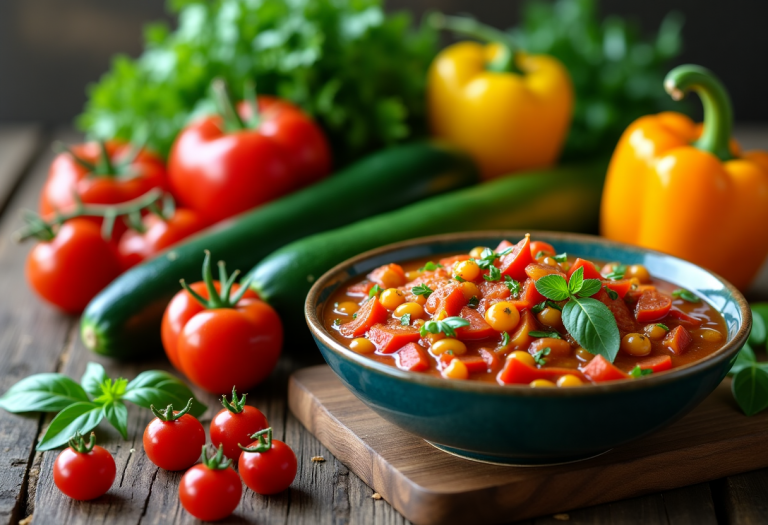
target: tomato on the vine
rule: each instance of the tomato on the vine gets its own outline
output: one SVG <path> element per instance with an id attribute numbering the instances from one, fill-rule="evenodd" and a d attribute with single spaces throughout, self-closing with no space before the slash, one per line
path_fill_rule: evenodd
<path id="1" fill-rule="evenodd" d="M 182 283 L 185 289 L 177 294 L 166 309 L 162 325 L 162 339 L 165 350 L 172 363 L 196 385 L 211 393 L 222 394 L 234 387 L 239 390 L 248 390 L 266 378 L 276 365 L 281 351 L 283 336 L 282 324 L 278 315 L 272 307 L 257 298 L 247 286 L 238 289 L 234 283 L 238 271 L 228 276 L 224 264 L 219 262 L 220 282 L 213 281 L 210 260 L 210 253 L 206 252 L 203 268 L 204 281 L 189 285 Z"/>
<path id="2" fill-rule="evenodd" d="M 202 446 L 201 464 L 195 465 L 184 474 L 179 485 L 179 496 L 182 506 L 191 514 L 198 519 L 206 521 L 215 521 L 223 519 L 231 515 L 239 503 L 242 493 L 242 484 L 238 475 L 231 467 L 232 460 L 224 457 L 222 446 L 213 457 L 207 458 L 206 447 Z"/>
<path id="3" fill-rule="evenodd" d="M 159 467 L 171 471 L 185 470 L 195 463 L 200 456 L 200 451 L 206 441 L 205 431 L 202 425 L 195 417 L 188 413 L 194 400 L 190 399 L 185 408 L 180 411 L 174 411 L 172 405 L 161 411 L 157 410 L 154 406 L 150 407 L 156 417 L 148 424 L 143 435 L 143 443 L 145 452 L 150 460 Z"/>
<path id="4" fill-rule="evenodd" d="M 80 313 L 91 299 L 121 273 L 121 266 L 114 246 L 103 239 L 100 226 L 89 220 L 82 218 L 74 218 L 62 224 L 57 231 L 48 230 L 48 239 L 37 244 L 28 255 L 26 263 L 26 277 L 31 286 L 43 299 L 69 313 Z"/>
<path id="5" fill-rule="evenodd" d="M 217 413 L 212 420 L 210 426 L 210 434 L 211 442 L 216 446 L 224 446 L 224 455 L 237 462 L 241 453 L 240 445 L 246 446 L 252 442 L 251 436 L 258 431 L 265 429 L 269 427 L 267 419 L 261 411 L 254 407 L 245 404 L 247 394 L 243 394 L 239 400 L 233 387 L 231 403 L 227 400 L 226 396 L 222 396 L 222 404 L 224 408 Z"/>
<path id="6" fill-rule="evenodd" d="M 272 438 L 272 429 L 271 427 L 254 434 L 251 438 L 256 440 L 247 447 L 241 447 L 243 451 L 239 460 L 238 469 L 243 480 L 247 486 L 257 493 L 264 495 L 276 494 L 288 488 L 295 478 L 297 470 L 297 459 L 292 449 L 282 441 L 276 440 Z"/>
<path id="7" fill-rule="evenodd" d="M 203 118 L 190 124 L 180 133 L 173 146 L 168 161 L 169 180 L 174 194 L 182 205 L 199 211 L 213 222 L 235 215 L 272 200 L 327 175 L 330 170 L 330 149 L 321 129 L 297 107 L 283 100 L 251 94 L 237 110 L 230 99 L 222 81 L 216 80 L 213 85 L 220 114 Z"/>
<path id="8" fill-rule="evenodd" d="M 88 444 L 78 432 L 69 441 L 69 447 L 62 451 L 56 459 L 53 468 L 53 476 L 55 485 L 66 495 L 71 498 L 82 501 L 94 499 L 106 493 L 111 487 L 116 475 L 116 467 L 114 459 L 111 454 L 102 447 L 94 445 L 95 435 L 92 431 Z"/>

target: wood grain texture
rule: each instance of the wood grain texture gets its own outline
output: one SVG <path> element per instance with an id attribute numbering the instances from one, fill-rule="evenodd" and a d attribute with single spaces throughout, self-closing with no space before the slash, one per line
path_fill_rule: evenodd
<path id="1" fill-rule="evenodd" d="M 447 523 L 494 523 L 558 512 L 677 487 L 768 466 L 768 449 L 761 445 L 768 437 L 768 414 L 747 418 L 735 410 L 727 382 L 722 385 L 693 412 L 676 424 L 632 444 L 621 447 L 592 460 L 567 465 L 535 468 L 516 468 L 472 462 L 443 453 L 419 438 L 401 431 L 375 414 L 346 389 L 326 365 L 296 371 L 289 385 L 289 404 L 296 417 L 338 457 L 409 519 L 418 524 Z M 627 515 L 643 511 L 639 517 L 644 523 L 666 523 L 667 513 L 662 495 L 628 511 Z M 623 505 L 600 510 L 612 520 L 623 520 Z"/>
<path id="2" fill-rule="evenodd" d="M 40 148 L 42 144 L 42 134 L 40 126 L 31 125 L 18 125 L 14 126 L 0 125 L 0 213 L 5 208 L 13 191 L 19 184 L 27 168 L 34 159 L 34 155 Z"/>

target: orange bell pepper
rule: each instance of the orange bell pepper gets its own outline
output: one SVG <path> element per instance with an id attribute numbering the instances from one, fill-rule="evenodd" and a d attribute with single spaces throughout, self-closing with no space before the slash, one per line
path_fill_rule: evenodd
<path id="1" fill-rule="evenodd" d="M 704 121 L 701 127 L 682 114 L 671 112 L 642 117 L 629 126 L 618 143 L 609 167 L 601 208 L 601 234 L 607 238 L 659 250 L 688 260 L 717 272 L 741 289 L 748 287 L 768 252 L 768 185 L 768 151 L 741 152 L 731 137 L 732 111 L 729 97 L 722 85 L 710 71 L 697 66 L 686 65 L 673 69 L 665 78 L 665 88 L 674 99 L 681 99 L 689 89 L 698 92 L 704 107 Z"/>

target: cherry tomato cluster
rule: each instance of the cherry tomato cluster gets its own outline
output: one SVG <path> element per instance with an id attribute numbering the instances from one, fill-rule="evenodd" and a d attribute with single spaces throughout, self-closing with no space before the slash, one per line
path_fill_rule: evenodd
<path id="1" fill-rule="evenodd" d="M 151 408 L 156 417 L 145 428 L 143 443 L 148 458 L 160 468 L 173 471 L 186 470 L 179 485 L 179 498 L 185 509 L 199 519 L 212 521 L 225 518 L 235 510 L 242 493 L 241 478 L 249 488 L 262 495 L 276 494 L 288 488 L 293 481 L 297 471 L 297 459 L 291 448 L 281 441 L 272 438 L 272 429 L 262 411 L 245 404 L 246 394 L 239 398 L 234 387 L 231 401 L 222 396 L 223 409 L 213 418 L 210 428 L 211 441 L 218 451 L 212 457 L 208 457 L 204 430 L 201 423 L 189 413 L 192 399 L 182 411 L 174 411 L 172 405 L 161 411 Z M 237 461 L 239 474 L 231 467 Z M 195 465 L 199 457 L 202 463 Z"/>
<path id="2" fill-rule="evenodd" d="M 274 97 L 256 96 L 252 89 L 246 89 L 246 100 L 235 107 L 222 81 L 218 80 L 213 83 L 220 115 L 209 116 L 192 123 L 177 137 L 166 166 L 161 158 L 144 149 L 116 140 L 59 147 L 60 152 L 53 161 L 40 197 L 39 216 L 30 217 L 30 226 L 21 232 L 20 238 L 35 237 L 40 241 L 28 256 L 26 271 L 28 281 L 41 298 L 68 313 L 79 313 L 96 294 L 122 272 L 213 223 L 258 206 L 325 177 L 331 169 L 330 148 L 321 129 L 298 107 Z M 176 208 L 168 198 L 175 198 L 182 207 Z M 164 193 L 166 197 L 162 207 L 156 202 Z"/>

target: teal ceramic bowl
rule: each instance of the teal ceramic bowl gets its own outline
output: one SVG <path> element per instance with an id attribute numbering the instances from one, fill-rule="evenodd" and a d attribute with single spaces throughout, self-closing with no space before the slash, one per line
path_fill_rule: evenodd
<path id="1" fill-rule="evenodd" d="M 574 461 L 594 456 L 658 430 L 681 418 L 710 394 L 726 375 L 747 338 L 751 327 L 751 314 L 744 297 L 731 285 L 720 277 L 697 266 L 672 256 L 591 236 L 546 232 L 531 232 L 533 239 L 549 242 L 559 251 L 590 259 L 645 265 L 652 274 L 696 293 L 705 299 L 723 315 L 728 329 L 727 339 L 723 347 L 705 359 L 670 371 L 633 380 L 567 389 L 533 389 L 527 386 L 505 386 L 469 381 L 453 381 L 406 371 L 370 360 L 349 350 L 333 339 L 321 322 L 322 312 L 333 292 L 349 280 L 384 264 L 467 251 L 476 246 L 496 246 L 503 238 L 515 242 L 525 234 L 516 230 L 442 235 L 394 244 L 362 254 L 335 267 L 316 281 L 307 298 L 305 312 L 309 327 L 325 360 L 348 388 L 367 405 L 386 420 L 448 452 L 470 459 L 516 465 L 542 465 Z"/>

